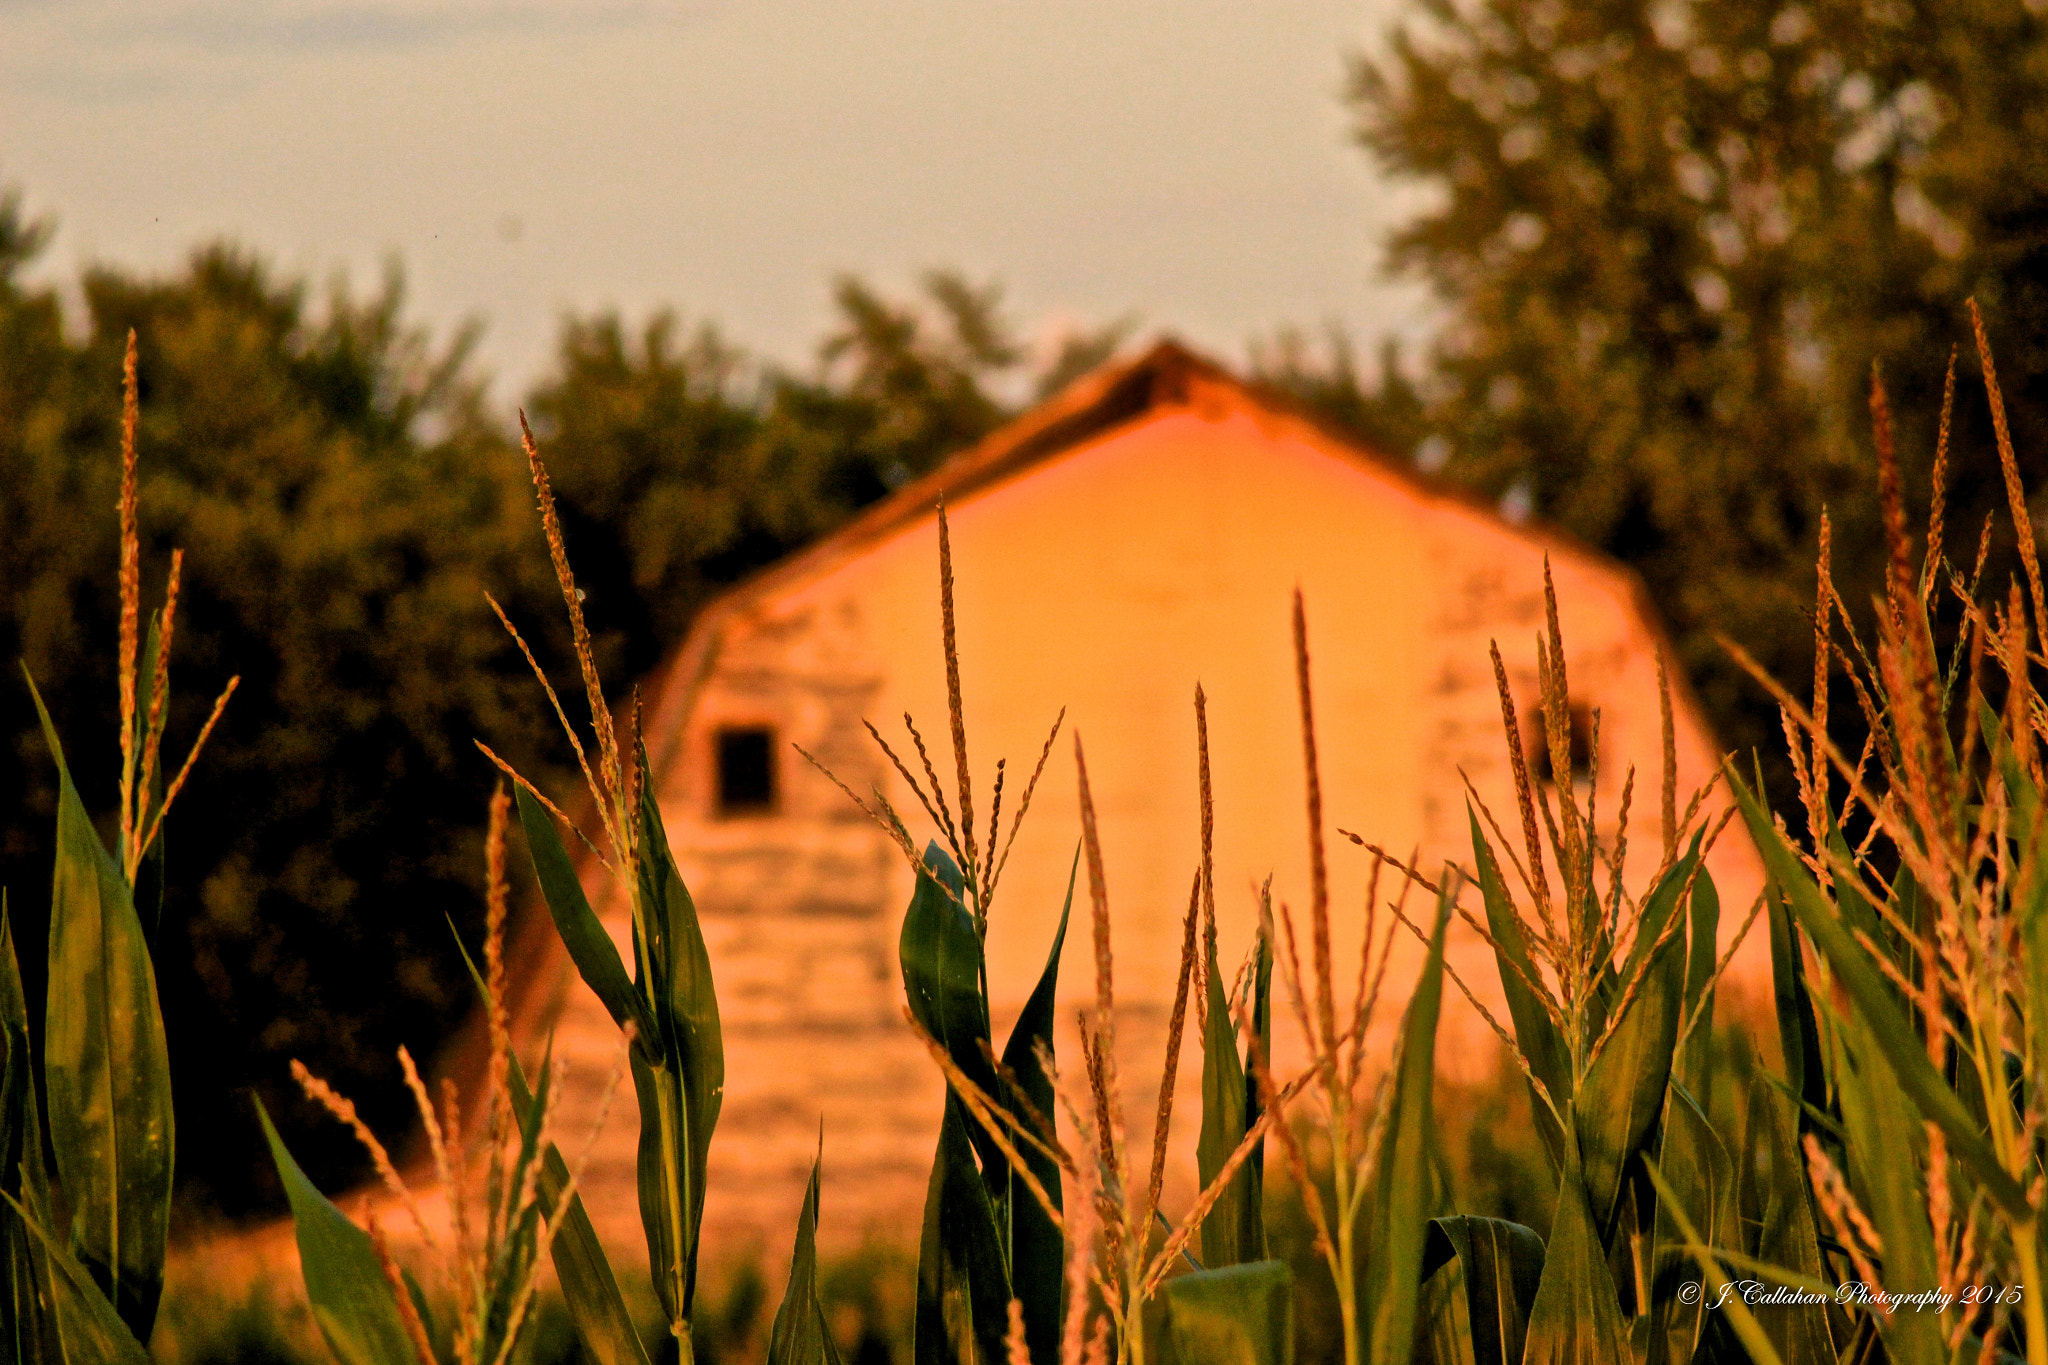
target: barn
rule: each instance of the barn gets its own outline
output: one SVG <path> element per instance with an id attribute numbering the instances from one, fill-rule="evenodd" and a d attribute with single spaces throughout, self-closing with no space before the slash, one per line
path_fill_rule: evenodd
<path id="1" fill-rule="evenodd" d="M 709 1247 L 782 1253 L 823 1124 L 825 1241 L 915 1237 L 940 1107 L 941 1081 L 904 1022 L 895 942 L 913 878 L 898 847 L 797 751 L 805 750 L 856 792 L 878 787 L 900 812 L 919 807 L 863 724 L 898 742 L 912 713 L 949 775 L 935 508 L 943 499 L 951 530 L 967 741 L 981 805 L 1001 757 L 1012 810 L 1057 714 L 1066 717 L 993 903 L 987 946 L 999 1037 L 1037 977 L 1061 907 L 1080 829 L 1071 736 L 1084 743 L 1105 855 L 1127 1076 L 1155 1076 L 1199 839 L 1193 689 L 1205 688 L 1213 758 L 1219 922 L 1225 957 L 1241 954 L 1255 925 L 1254 886 L 1272 876 L 1276 899 L 1306 903 L 1308 839 L 1290 631 L 1291 594 L 1306 598 L 1328 822 L 1435 865 L 1468 855 L 1465 779 L 1503 815 L 1513 801 L 1488 642 L 1497 641 L 1521 705 L 1532 703 L 1546 557 L 1555 577 L 1573 693 L 1574 751 L 1599 713 L 1601 833 L 1609 838 L 1627 766 L 1642 772 L 1629 864 L 1641 878 L 1656 864 L 1660 627 L 1636 580 L 1620 566 L 1326 429 L 1286 401 L 1169 342 L 1088 376 L 831 535 L 712 604 L 648 686 L 644 727 L 666 829 L 705 926 L 723 1016 L 727 1080 L 705 1218 Z M 527 926 L 525 1035 L 552 1033 L 565 1085 L 561 1132 L 585 1129 L 618 1053 L 615 1030 L 536 914 Z M 597 1143 L 582 1190 L 621 1265 L 641 1259 L 634 1182 L 636 1129 L 628 1086 Z M 1446 1070 L 1475 1077 L 1493 1066 L 1493 1036 L 1453 991 L 1439 1051 Z M 1369 857 L 1339 839 L 1330 858 L 1340 954 L 1356 953 Z M 1736 923 L 1763 881 L 1754 849 L 1732 829 L 1711 862 Z M 1675 715 L 1680 791 L 1706 781 L 1717 745 L 1681 686 Z M 1484 1002 L 1500 993 L 1487 947 L 1455 924 L 1449 958 Z M 1070 935 L 1060 992 L 1066 1017 L 1093 992 L 1086 935 Z M 592 875 L 593 900 L 624 947 L 627 907 Z M 1388 980 L 1411 982 L 1421 954 L 1406 944 Z M 1198 1094 L 1199 1059 L 1189 1058 L 1182 1095 Z M 1283 1013 L 1275 1049 L 1291 1052 Z"/>

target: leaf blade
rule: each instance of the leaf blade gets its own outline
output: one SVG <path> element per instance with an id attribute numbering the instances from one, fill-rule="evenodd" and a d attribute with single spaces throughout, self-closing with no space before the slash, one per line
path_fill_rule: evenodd
<path id="1" fill-rule="evenodd" d="M 147 1337 L 161 1292 L 169 1222 L 175 1133 L 168 1051 L 149 948 L 124 875 L 102 845 L 72 781 L 52 722 L 31 681 L 31 689 L 60 781 L 48 954 L 48 982 L 43 1063 L 51 1141 L 60 1179 L 72 1206 L 71 1243 L 138 1339 Z"/>
<path id="2" fill-rule="evenodd" d="M 1166 1332 L 1176 1359 L 1186 1365 L 1292 1365 L 1294 1358 L 1294 1286 L 1292 1270 L 1283 1260 L 1265 1260 L 1191 1272 L 1169 1279 L 1164 1286 Z"/>
<path id="3" fill-rule="evenodd" d="M 1360 1309 L 1366 1358 L 1377 1361 L 1407 1359 L 1414 1335 L 1433 1181 L 1430 1157 L 1434 1135 L 1432 1104 L 1436 1036 L 1442 993 L 1445 939 L 1455 894 L 1454 877 L 1447 874 L 1442 881 L 1426 963 L 1411 999 L 1401 1038 L 1397 1072 L 1368 1205 L 1361 1212 L 1369 1221 L 1371 1254 L 1364 1268 Z"/>
<path id="4" fill-rule="evenodd" d="M 259 1100 L 258 1116 L 292 1211 L 302 1275 L 315 1320 L 340 1365 L 418 1365 L 394 1296 L 369 1237 L 315 1187 L 286 1147 Z"/>

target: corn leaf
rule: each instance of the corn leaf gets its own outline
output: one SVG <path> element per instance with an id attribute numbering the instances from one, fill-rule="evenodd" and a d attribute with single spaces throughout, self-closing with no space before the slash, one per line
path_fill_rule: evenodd
<path id="1" fill-rule="evenodd" d="M 976 1166 L 962 1102 L 949 1091 L 924 1211 L 913 1332 L 914 1365 L 999 1365 L 1004 1360 L 1010 1287 L 993 1210 Z"/>
<path id="2" fill-rule="evenodd" d="M 637 1149 L 637 1191 L 654 1289 L 671 1326 L 686 1321 L 692 1288 L 691 1228 L 687 1154 L 687 1111 L 678 1077 L 672 1070 L 650 1064 L 635 1047 L 629 1051 L 628 1060 L 640 1117 L 640 1137 Z"/>
<path id="3" fill-rule="evenodd" d="M 1834 1072 L 1839 1086 L 1851 1185 L 1883 1241 L 1883 1276 L 1888 1287 L 1919 1290 L 1940 1283 L 1926 1196 L 1917 1177 L 1925 1162 L 1925 1132 L 1902 1093 L 1884 1049 L 1875 1044 L 1864 1021 L 1850 1015 L 1837 1020 L 1832 1035 L 1836 1050 Z M 1894 1312 L 1883 1336 L 1894 1360 L 1940 1360 L 1943 1349 L 1939 1318 L 1931 1312 Z"/>
<path id="4" fill-rule="evenodd" d="M 1818 1244 L 1818 1228 L 1805 1161 L 1786 1116 L 1787 1102 L 1760 1072 L 1753 1082 L 1750 1103 L 1751 1136 L 1743 1157 L 1756 1190 L 1757 1232 L 1753 1250 L 1756 1259 L 1813 1282 L 1828 1283 L 1831 1272 Z M 1759 1306 L 1756 1316 L 1769 1340 L 1789 1365 L 1833 1365 L 1848 1340 L 1850 1321 L 1843 1310 L 1812 1305 Z M 1715 1246 L 1734 1245 L 1732 1236 L 1714 1239 Z"/>
<path id="5" fill-rule="evenodd" d="M 1775 1010 L 1788 1083 L 1803 1105 L 1816 1113 L 1829 1112 L 1828 1092 L 1817 1023 L 1806 985 L 1804 960 L 1798 933 L 1781 890 L 1773 882 L 1766 887 Z M 1802 1111 L 1799 1118 L 1800 1132 L 1808 1131 L 1811 1119 Z"/>
<path id="6" fill-rule="evenodd" d="M 0 890 L 0 1149 L 0 1193 L 18 1201 L 29 1217 L 46 1227 L 50 1219 L 47 1181 L 42 1162 L 42 1139 L 28 1035 L 26 1002 L 19 974 L 5 892 Z M 0 1206 L 0 1365 L 33 1365 L 61 1360 L 61 1343 L 49 1304 L 48 1271 L 41 1245 L 13 1204 Z"/>
<path id="7" fill-rule="evenodd" d="M 258 1100 L 258 1114 L 293 1215 L 303 1279 L 315 1321 L 340 1365 L 417 1365 L 417 1360 L 399 1313 L 398 1306 L 369 1237 L 318 1191 L 294 1160 Z"/>
<path id="8" fill-rule="evenodd" d="M 1248 981 L 1250 1030 L 1257 1040 L 1258 1054 L 1270 1060 L 1273 1056 L 1271 1029 L 1271 990 L 1274 958 L 1262 926 L 1255 934 L 1252 950 L 1252 966 Z M 1264 1146 L 1262 1142 L 1247 1155 L 1245 1166 L 1251 1173 L 1248 1206 L 1250 1220 L 1244 1243 L 1265 1255 L 1267 1242 L 1263 1221 L 1263 1198 Z M 1247 1131 L 1259 1123 L 1264 1113 L 1260 1084 L 1251 1067 L 1251 1055 L 1248 1050 L 1246 1059 L 1245 1120 Z"/>
<path id="9" fill-rule="evenodd" d="M 1406 1360 L 1413 1342 L 1433 1186 L 1431 1154 L 1438 1139 L 1432 1113 L 1436 1035 L 1442 994 L 1444 942 L 1455 893 L 1455 877 L 1447 873 L 1441 884 L 1428 954 L 1404 1021 L 1393 1083 L 1365 1207 L 1361 1211 L 1369 1229 L 1370 1256 L 1364 1268 L 1360 1294 L 1361 1334 L 1369 1361 Z"/>
<path id="10" fill-rule="evenodd" d="M 1213 943 L 1206 949 L 1206 1025 L 1203 1032 L 1202 1119 L 1197 1148 L 1199 1182 L 1203 1190 L 1211 1186 L 1247 1131 L 1247 1073 L 1238 1052 L 1237 1032 Z M 1202 1264 L 1211 1270 L 1264 1259 L 1254 1184 L 1248 1162 L 1240 1166 L 1209 1211 L 1200 1230 Z"/>
<path id="11" fill-rule="evenodd" d="M 707 949 L 696 909 L 670 853 L 643 745 L 639 751 L 637 909 L 649 947 L 642 977 L 660 1039 L 659 1066 L 650 1066 L 633 1048 L 633 1073 L 643 1119 L 639 1167 L 640 1198 L 652 1256 L 662 1250 L 652 1267 L 659 1296 L 672 1324 L 688 1319 L 694 1295 L 709 1146 L 722 1104 L 724 1069 L 721 1025 Z M 650 1144 L 649 1113 L 655 1118 Z"/>
<path id="12" fill-rule="evenodd" d="M 1477 873 L 1488 922 L 1488 932 L 1494 943 L 1500 977 L 1520 1050 L 1557 1105 L 1566 1107 L 1571 1100 L 1572 1080 L 1568 1049 L 1532 983 L 1540 981 L 1495 857 L 1480 828 L 1477 813 L 1468 810 Z M 1556 1117 L 1532 1088 L 1532 1110 L 1536 1128 L 1555 1170 L 1562 1171 L 1564 1135 Z"/>
<path id="13" fill-rule="evenodd" d="M 1925 1118 L 1941 1126 L 1954 1154 L 2009 1218 L 2031 1221 L 2035 1215 L 2019 1182 L 2006 1172 L 1956 1096 L 1927 1059 L 1917 1033 L 1897 1008 L 1892 987 L 1838 918 L 1797 857 L 1785 843 L 1758 797 L 1731 772 L 1730 785 L 1770 875 L 1784 891 L 1801 927 L 1828 962 L 1861 1023 L 1864 1036 L 1874 1042 L 1897 1085 Z"/>
<path id="14" fill-rule="evenodd" d="M 631 1021 L 646 1044 L 652 1047 L 656 1033 L 645 1004 L 629 979 L 617 949 L 588 902 L 580 880 L 547 810 L 522 786 L 515 788 L 520 818 L 534 872 L 550 914 L 565 947 L 582 977 L 620 1027 Z"/>
<path id="15" fill-rule="evenodd" d="M 0 1191 L 21 1198 L 34 1216 L 48 1221 L 48 1183 L 42 1162 L 42 1132 L 36 1100 L 33 1059 L 29 1041 L 26 999 L 20 975 L 5 892 L 0 889 Z"/>
<path id="16" fill-rule="evenodd" d="M 1656 1162 L 1683 1208 L 1673 1209 L 1671 1197 L 1658 1197 L 1651 1258 L 1652 1276 L 1649 1334 L 1664 1345 L 1664 1360 L 1683 1363 L 1696 1357 L 1711 1320 L 1698 1297 L 1688 1303 L 1678 1292 L 1686 1283 L 1699 1283 L 1693 1260 L 1685 1250 L 1676 1215 L 1684 1213 L 1686 1225 L 1703 1229 L 1710 1245 L 1725 1245 L 1735 1225 L 1734 1165 L 1702 1107 L 1682 1082 L 1672 1079 Z"/>
<path id="17" fill-rule="evenodd" d="M 996 1163 L 984 1167 L 985 1184 L 997 1197 L 1007 1237 L 1008 1258 L 1015 1295 L 1021 1301 L 1027 1346 L 1033 1359 L 1051 1361 L 1057 1357 L 1063 1303 L 1065 1248 L 1063 1234 L 1000 1152 Z M 1039 1121 L 1054 1123 L 1055 1092 L 1039 1053 L 1040 1044 L 1051 1057 L 1058 972 L 1074 894 L 1079 853 L 1077 849 L 1059 924 L 1043 972 L 1012 1029 L 1001 1059 Z M 1062 1181 L 1057 1163 L 1042 1152 L 1024 1150 L 1026 1165 L 1057 1208 L 1062 1202 Z M 998 1093 L 1014 1113 L 1019 1107 L 1005 1085 Z M 1027 1125 L 1037 1122 L 1030 1115 L 1019 1115 Z"/>
<path id="18" fill-rule="evenodd" d="M 2023 886 L 2014 896 L 2019 912 L 2022 966 L 2030 1008 L 2027 1012 L 2029 1036 L 2025 1041 L 2033 1060 L 2032 1082 L 2038 1087 L 2042 1085 L 2043 1068 L 2048 1068 L 2048 866 L 2041 865 L 2040 854 L 2035 854 L 2032 884 Z"/>
<path id="19" fill-rule="evenodd" d="M 1284 1261 L 1265 1260 L 1189 1273 L 1164 1284 L 1166 1365 L 1291 1365 L 1294 1360 L 1294 1288 L 1292 1271 Z"/>
<path id="20" fill-rule="evenodd" d="M 101 1290 L 89 1270 L 78 1262 L 23 1205 L 9 1196 L 5 1197 L 7 1210 L 36 1242 L 48 1271 L 46 1282 L 52 1312 L 57 1322 L 62 1354 L 37 1358 L 41 1365 L 151 1365 L 148 1353 Z"/>
<path id="21" fill-rule="evenodd" d="M 813 1166 L 801 1212 L 785 1295 L 773 1321 L 766 1365 L 839 1365 L 840 1358 L 828 1326 L 818 1292 L 815 1237 L 820 1195 L 820 1157 Z"/>
<path id="22" fill-rule="evenodd" d="M 1584 1365 L 1588 1362 L 1621 1362 L 1629 1359 L 1628 1334 L 1621 1316 L 1617 1293 L 1587 1202 L 1575 1148 L 1568 1145 L 1566 1167 L 1561 1177 L 1552 1229 L 1534 1302 L 1530 1312 L 1523 1359 L 1524 1365 Z"/>
<path id="23" fill-rule="evenodd" d="M 147 1338 L 161 1294 L 172 1181 L 174 1130 L 169 1062 L 151 957 L 123 873 L 102 845 L 72 782 L 59 740 L 39 695 L 34 698 L 60 781 L 51 917 L 43 1067 L 52 1145 L 62 1185 L 72 1208 L 71 1245 L 139 1340 Z"/>
<path id="24" fill-rule="evenodd" d="M 1631 1159 L 1644 1151 L 1656 1127 L 1672 1066 L 1686 975 L 1686 946 L 1682 935 L 1674 934 L 1659 945 L 1655 942 L 1675 911 L 1679 893 L 1697 860 L 1696 851 L 1677 861 L 1646 900 L 1637 935 L 1622 973 L 1623 983 L 1636 982 L 1633 997 L 1617 1002 L 1622 1010 L 1571 1103 L 1587 1196 L 1597 1226 L 1605 1230 L 1613 1225 L 1625 1170 Z"/>
<path id="25" fill-rule="evenodd" d="M 1454 1260 L 1462 1274 L 1463 1294 L 1474 1365 L 1520 1365 L 1528 1324 L 1545 1258 L 1544 1241 L 1530 1228 L 1507 1220 L 1456 1215 L 1430 1221 L 1421 1272 L 1425 1280 Z"/>
<path id="26" fill-rule="evenodd" d="M 964 904 L 964 881 L 958 866 L 934 841 L 926 849 L 899 937 L 899 955 L 908 1007 L 920 1027 L 946 1048 L 954 1064 L 986 1094 L 1001 1094 L 985 1050 L 992 1037 L 986 991 L 982 941 L 973 917 Z M 1003 1159 L 993 1139 L 977 1125 L 970 1125 L 969 1136 L 985 1168 Z"/>
<path id="27" fill-rule="evenodd" d="M 1739 1295 L 1720 1300 L 1717 1295 L 1714 1311 L 1724 1314 L 1749 1361 L 1756 1365 L 1785 1365 Z M 1673 1192 L 1653 1163 L 1646 1163 L 1646 1174 L 1659 1192 L 1660 1202 L 1669 1201 L 1674 1209 L 1674 1217 L 1687 1252 L 1695 1258 L 1707 1283 L 1721 1286 L 1730 1283 L 1730 1277 L 1710 1247 L 1703 1243 L 1677 1207 Z M 1743 1360 L 1743 1355 L 1731 1351 L 1724 1354 L 1717 1352 L 1712 1359 Z M 1621 1360 L 1619 1355 L 1599 1356 L 1588 1355 L 1583 1359 Z M 1828 1357 L 1829 1365 L 1834 1365 L 1834 1357 Z"/>
<path id="28" fill-rule="evenodd" d="M 1717 887 L 1703 862 L 1695 877 L 1689 902 L 1684 1003 L 1681 1015 L 1682 1025 L 1697 1019 L 1674 1064 L 1674 1073 L 1687 1087 L 1704 1111 L 1711 1100 L 1711 1052 L 1714 1005 L 1712 986 L 1719 948 L 1718 933 L 1720 906 Z"/>

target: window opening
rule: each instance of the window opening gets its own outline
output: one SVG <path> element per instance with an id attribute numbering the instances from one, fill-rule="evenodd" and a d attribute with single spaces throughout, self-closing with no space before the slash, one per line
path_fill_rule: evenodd
<path id="1" fill-rule="evenodd" d="M 716 735 L 716 788 L 718 814 L 723 817 L 770 813 L 775 808 L 776 794 L 774 751 L 774 732 L 768 727 L 751 726 L 722 728 Z"/>

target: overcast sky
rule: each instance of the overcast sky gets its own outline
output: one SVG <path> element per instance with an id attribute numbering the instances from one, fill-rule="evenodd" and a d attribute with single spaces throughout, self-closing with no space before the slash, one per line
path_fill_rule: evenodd
<path id="1" fill-rule="evenodd" d="M 226 235 L 315 278 L 343 269 L 366 290 L 390 256 L 404 263 L 415 317 L 443 327 L 469 315 L 486 320 L 482 357 L 507 401 L 546 363 L 561 313 L 613 306 L 636 318 L 660 304 L 719 323 L 733 340 L 787 362 L 804 361 L 830 320 L 829 280 L 847 270 L 901 292 L 927 267 L 949 266 L 1006 284 L 1012 318 L 1034 333 L 1136 313 L 1147 333 L 1172 332 L 1239 363 L 1248 339 L 1284 324 L 1340 323 L 1361 341 L 1422 331 L 1429 313 L 1419 291 L 1381 280 L 1378 243 L 1409 207 L 1350 142 L 1342 94 L 1346 54 L 1377 43 L 1399 0 L 285 0 L 0 0 L 0 178 L 60 225 L 40 274 L 68 279 L 84 261 L 165 268 L 202 240 Z"/>

